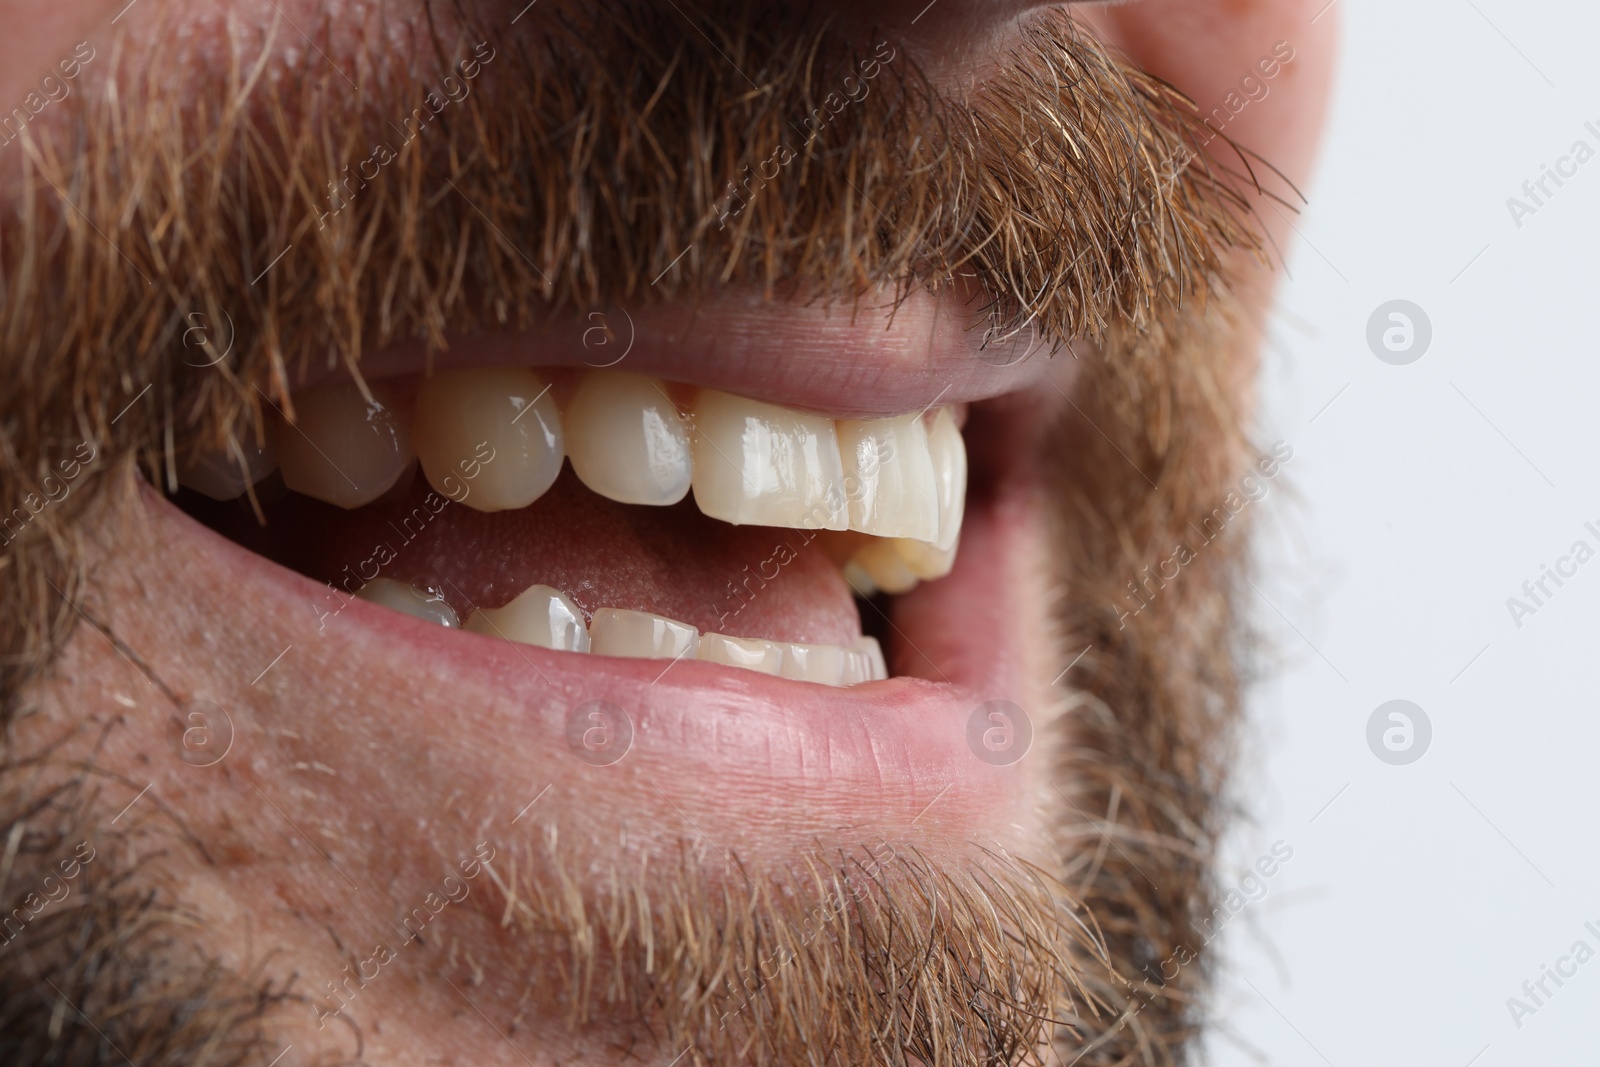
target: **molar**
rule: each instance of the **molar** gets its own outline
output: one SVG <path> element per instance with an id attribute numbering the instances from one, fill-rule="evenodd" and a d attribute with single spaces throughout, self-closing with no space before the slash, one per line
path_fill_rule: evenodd
<path id="1" fill-rule="evenodd" d="M 353 382 L 310 389 L 294 396 L 295 421 L 280 432 L 278 443 L 279 464 L 285 484 L 291 489 L 314 498 L 349 510 L 376 500 L 395 485 L 414 459 L 409 432 L 393 410 L 384 404 L 376 392 L 369 402 Z"/>
<path id="2" fill-rule="evenodd" d="M 188 459 L 179 464 L 178 475 L 180 484 L 215 500 L 224 501 L 235 499 L 278 467 L 277 451 L 273 426 L 267 425 L 264 438 L 258 439 L 253 431 L 245 431 L 244 440 L 232 439 L 223 451 Z"/>
<path id="3" fill-rule="evenodd" d="M 441 372 L 421 382 L 411 430 L 426 479 L 437 491 L 482 512 L 524 508 L 544 494 L 558 477 L 565 452 L 560 416 L 545 379 L 527 368 L 500 367 Z M 473 479 L 470 494 L 462 494 L 464 476 Z"/>

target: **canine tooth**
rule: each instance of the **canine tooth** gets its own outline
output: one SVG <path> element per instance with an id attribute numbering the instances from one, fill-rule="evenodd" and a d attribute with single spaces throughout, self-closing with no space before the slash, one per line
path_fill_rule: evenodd
<path id="1" fill-rule="evenodd" d="M 928 446 L 935 473 L 939 514 L 938 535 L 930 539 L 941 552 L 954 552 L 958 541 L 963 518 L 968 471 L 968 463 L 964 440 L 950 408 L 942 408 L 936 413 L 928 432 Z"/>
<path id="2" fill-rule="evenodd" d="M 477 609 L 467 619 L 464 628 L 471 632 L 549 649 L 582 652 L 590 651 L 591 641 L 581 613 L 574 602 L 558 589 L 544 585 L 533 585 L 501 608 Z"/>
<path id="3" fill-rule="evenodd" d="M 567 452 L 576 473 L 588 488 L 604 497 L 624 503 L 646 505 L 671 505 L 683 499 L 691 486 L 692 468 L 688 427 L 658 380 L 624 372 L 600 371 L 586 375 L 565 411 Z"/>
<path id="4" fill-rule="evenodd" d="M 879 643 L 874 637 L 862 636 L 853 644 L 852 649 L 864 657 L 867 665 L 867 681 L 887 680 L 888 674 L 885 658 Z"/>
<path id="5" fill-rule="evenodd" d="M 895 539 L 892 544 L 909 571 L 919 579 L 928 580 L 944 577 L 953 569 L 956 552 L 954 547 L 947 550 L 941 549 L 936 545 L 921 540 Z"/>
<path id="6" fill-rule="evenodd" d="M 457 613 L 438 595 L 392 579 L 378 578 L 364 584 L 355 595 L 367 601 L 452 629 L 460 627 Z"/>
<path id="7" fill-rule="evenodd" d="M 559 474 L 565 452 L 560 416 L 546 380 L 527 368 L 503 367 L 441 372 L 423 381 L 418 393 L 412 431 L 423 470 L 434 490 L 479 511 L 489 512 L 526 507 L 545 493 Z"/>
<path id="8" fill-rule="evenodd" d="M 835 686 L 846 684 L 844 680 L 846 660 L 849 654 L 845 649 L 836 646 L 795 643 L 784 643 L 781 670 L 782 677 L 797 680 Z"/>
<path id="9" fill-rule="evenodd" d="M 259 444 L 254 431 L 245 431 L 243 440 L 234 440 L 222 451 L 187 460 L 179 465 L 178 474 L 180 484 L 215 500 L 224 501 L 235 499 L 278 467 L 277 451 L 271 428 Z"/>
<path id="10" fill-rule="evenodd" d="M 940 511 L 935 468 L 926 426 L 920 412 L 893 418 L 866 420 L 840 420 L 836 424 L 847 489 L 850 529 L 883 537 L 900 537 L 932 541 L 939 535 Z"/>
<path id="11" fill-rule="evenodd" d="M 919 583 L 919 578 L 910 568 L 892 540 L 877 539 L 860 548 L 845 569 L 845 577 L 854 585 L 864 579 L 866 584 L 888 594 L 899 595 L 909 591 Z"/>
<path id="12" fill-rule="evenodd" d="M 783 646 L 776 642 L 762 639 L 748 639 L 713 633 L 707 633 L 700 636 L 697 653 L 698 659 L 757 671 L 761 673 L 776 676 L 780 675 L 783 661 Z"/>
<path id="13" fill-rule="evenodd" d="M 750 524 L 797 528 L 843 530 L 849 526 L 843 472 L 835 426 L 832 420 L 704 388 L 699 394 L 694 416 L 693 483 L 694 498 L 703 514 L 734 524 Z"/>
<path id="14" fill-rule="evenodd" d="M 594 614 L 590 624 L 591 651 L 595 654 L 639 658 L 694 659 L 699 635 L 697 628 L 653 613 L 613 608 L 599 608 Z"/>
<path id="15" fill-rule="evenodd" d="M 280 433 L 278 444 L 279 464 L 285 484 L 297 492 L 349 510 L 377 499 L 393 486 L 415 457 L 406 428 L 394 411 L 376 398 L 369 402 L 353 382 L 310 389 L 293 397 L 296 421 Z"/>

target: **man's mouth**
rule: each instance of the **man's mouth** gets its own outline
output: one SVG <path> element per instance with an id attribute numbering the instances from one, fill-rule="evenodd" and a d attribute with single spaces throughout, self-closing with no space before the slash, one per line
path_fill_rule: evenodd
<path id="1" fill-rule="evenodd" d="M 312 382 L 264 408 L 262 424 L 179 466 L 180 504 L 193 516 L 270 560 L 321 583 L 307 604 L 326 627 L 356 598 L 411 617 L 405 625 L 467 631 L 436 646 L 443 650 L 486 639 L 579 656 L 657 659 L 660 674 L 689 661 L 824 686 L 857 686 L 901 675 L 948 683 L 955 666 L 901 629 L 896 603 L 911 593 L 930 598 L 957 567 L 968 496 L 968 446 L 961 429 L 975 401 L 981 431 L 1001 374 L 970 351 L 982 338 L 957 330 L 945 305 L 923 296 L 905 313 L 949 334 L 920 359 L 950 376 L 930 402 L 896 413 L 901 398 L 842 395 L 829 415 L 815 388 L 794 405 L 772 401 L 784 390 L 745 370 L 737 380 L 766 400 L 624 369 L 567 366 L 525 342 L 526 364 L 513 362 L 516 344 L 460 345 L 438 366 L 415 372 L 403 356 L 364 362 L 365 375 Z M 984 643 L 982 619 L 1004 594 L 992 583 L 981 597 L 971 595 L 930 647 L 941 650 Z M 980 507 L 1008 482 L 1005 447 L 979 451 Z M 901 342 L 906 330 L 862 314 L 852 328 L 860 351 Z M 950 360 L 963 356 L 991 374 L 986 388 L 964 381 Z M 722 325 L 713 311 L 689 328 L 688 337 L 715 334 Z M 1013 382 L 1040 377 L 1032 365 L 1010 369 Z M 563 656 L 555 670 L 585 669 Z M 817 324 L 846 314 L 818 311 Z M 666 362 L 647 351 L 639 363 Z"/>
<path id="2" fill-rule="evenodd" d="M 815 310 L 815 323 L 853 321 L 851 351 L 892 350 L 913 327 L 924 339 L 923 370 L 877 397 L 842 389 L 831 404 L 815 383 L 784 404 L 785 382 L 761 375 L 759 358 L 723 350 L 743 395 L 716 387 L 719 361 L 701 362 L 692 383 L 649 373 L 672 362 L 646 344 L 633 369 L 583 367 L 523 337 L 463 342 L 420 371 L 404 354 L 364 358 L 361 374 L 307 379 L 221 450 L 180 463 L 178 506 L 251 553 L 230 556 L 272 600 L 295 607 L 305 634 L 409 649 L 406 669 L 451 678 L 516 675 L 512 696 L 549 711 L 558 736 L 571 709 L 602 700 L 626 719 L 634 743 L 665 759 L 680 759 L 678 733 L 722 735 L 723 764 L 830 796 L 862 791 L 870 774 L 893 823 L 907 826 L 942 789 L 965 782 L 954 801 L 983 825 L 1008 808 L 1020 781 L 1003 772 L 1024 755 L 1038 704 L 1021 661 L 1048 648 L 1026 634 L 1042 618 L 1036 469 L 1026 435 L 1044 419 L 1024 383 L 1063 379 L 1071 361 L 1041 356 L 999 369 L 978 358 L 979 332 L 966 330 L 965 313 L 922 293 L 897 311 L 903 321 L 849 309 Z M 973 747 L 971 715 L 1002 700 L 1013 744 Z M 675 340 L 680 347 L 727 335 L 713 307 Z M 216 558 L 220 545 L 190 526 L 182 536 L 196 553 Z M 835 380 L 852 378 L 842 358 Z"/>

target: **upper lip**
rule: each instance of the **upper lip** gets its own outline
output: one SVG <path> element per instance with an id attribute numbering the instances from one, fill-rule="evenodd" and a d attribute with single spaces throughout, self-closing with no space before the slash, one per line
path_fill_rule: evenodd
<path id="1" fill-rule="evenodd" d="M 838 417 L 883 417 L 983 400 L 1040 385 L 1052 371 L 1051 345 L 1030 332 L 994 343 L 987 338 L 979 301 L 953 292 L 912 291 L 898 304 L 886 326 L 884 315 L 893 295 L 866 296 L 859 302 L 794 304 L 749 289 L 727 291 L 700 305 L 618 303 L 517 331 L 453 337 L 445 349 L 433 351 L 420 341 L 394 345 L 360 357 L 359 374 L 370 381 L 439 369 L 501 365 L 622 369 Z M 326 365 L 301 365 L 290 384 L 297 389 L 348 376 L 347 368 L 331 360 Z"/>

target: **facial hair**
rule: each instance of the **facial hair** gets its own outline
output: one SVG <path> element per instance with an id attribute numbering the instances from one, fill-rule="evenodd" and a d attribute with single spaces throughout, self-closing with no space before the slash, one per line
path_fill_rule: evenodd
<path id="1" fill-rule="evenodd" d="M 0 599 L 0 701 L 9 720 L 29 709 L 76 624 L 86 524 L 135 467 L 169 485 L 178 455 L 258 432 L 264 394 L 285 405 L 295 371 L 330 363 L 357 369 L 363 350 L 522 326 L 612 302 L 699 301 L 736 282 L 785 299 L 838 301 L 962 285 L 986 294 L 975 314 L 997 344 L 1022 332 L 1091 349 L 1075 409 L 1039 442 L 1053 470 L 1060 647 L 1092 647 L 1073 677 L 1058 777 L 1066 796 L 1048 868 L 978 854 L 958 870 L 933 870 L 891 842 L 807 858 L 736 884 L 721 865 L 691 862 L 647 890 L 638 872 L 618 871 L 609 887 L 575 881 L 548 840 L 510 845 L 525 861 L 485 896 L 520 930 L 528 968 L 556 968 L 575 1020 L 621 1011 L 711 1060 L 785 1063 L 820 1047 L 849 1062 L 995 1063 L 1037 1059 L 1053 1043 L 1087 1063 L 1177 1062 L 1192 1034 L 1205 959 L 1168 978 L 1163 967 L 1206 906 L 1237 682 L 1235 592 L 1245 536 L 1211 545 L 1156 608 L 1127 618 L 1121 585 L 1221 500 L 1241 464 L 1239 329 L 1230 316 L 1226 255 L 1257 247 L 1240 180 L 1203 151 L 1212 136 L 1177 92 L 1127 66 L 1058 13 L 1031 20 L 1017 51 L 968 95 L 938 93 L 898 48 L 862 50 L 773 16 L 711 13 L 715 42 L 657 22 L 658 12 L 609 8 L 550 20 L 541 44 L 497 47 L 465 17 L 432 25 L 437 85 L 423 88 L 381 53 L 354 64 L 355 93 L 313 60 L 269 84 L 249 61 L 71 99 L 55 125 L 26 131 L 0 250 L 0 355 L 6 370 L 0 515 L 27 516 L 8 537 Z M 280 1010 L 306 1010 L 315 993 L 222 965 L 183 922 L 182 890 L 127 830 L 116 833 L 75 924 L 47 914 L 0 963 L 0 993 L 24 1057 L 90 1055 L 88 1033 L 56 1006 L 68 997 L 115 1042 L 178 1058 L 211 1044 L 243 1063 Z M 5 826 L 37 846 L 15 851 L 12 885 L 69 843 L 94 771 L 53 765 L 45 753 L 7 751 Z M 183 341 L 196 316 L 233 325 L 231 353 L 206 367 Z M 40 508 L 70 451 L 89 441 L 94 455 L 66 498 Z M 237 30 L 235 55 L 271 54 L 270 40 Z M 69 946 L 85 930 L 96 935 L 93 970 Z M 827 920 L 797 945 L 796 925 L 820 907 Z M 758 973 L 756 987 L 728 980 L 730 961 Z M 762 958 L 788 961 L 768 978 Z"/>

